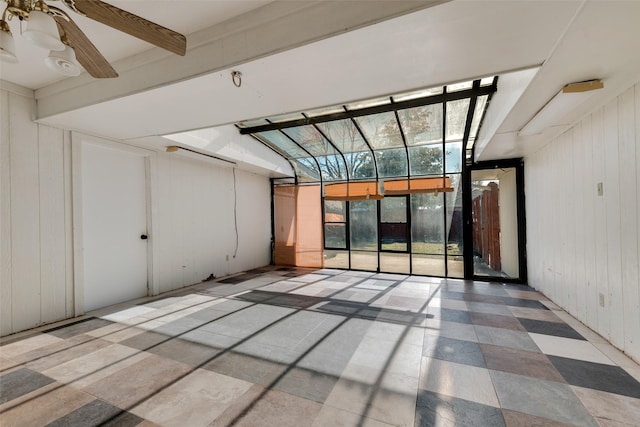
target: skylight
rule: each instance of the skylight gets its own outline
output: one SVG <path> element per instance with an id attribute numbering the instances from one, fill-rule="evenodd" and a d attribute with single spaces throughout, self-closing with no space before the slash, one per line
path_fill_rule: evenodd
<path id="1" fill-rule="evenodd" d="M 297 183 L 333 182 L 367 180 L 386 178 L 411 178 L 461 172 L 463 165 L 473 163 L 473 146 L 490 97 L 497 89 L 497 76 L 438 87 L 416 90 L 410 92 L 307 111 L 241 122 L 236 125 L 241 134 L 249 134 L 287 159 L 295 170 Z"/>

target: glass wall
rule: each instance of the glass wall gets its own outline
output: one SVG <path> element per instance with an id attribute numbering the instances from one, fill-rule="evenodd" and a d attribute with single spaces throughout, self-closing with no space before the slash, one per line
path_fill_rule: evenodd
<path id="1" fill-rule="evenodd" d="M 373 271 L 409 273 L 445 277 L 464 277 L 464 237 L 462 172 L 473 160 L 473 146 L 491 95 L 497 90 L 497 78 L 489 78 L 418 90 L 384 97 L 319 108 L 315 110 L 238 123 L 239 132 L 251 135 L 287 159 L 295 172 L 295 184 L 319 184 L 322 188 L 325 267 Z"/>

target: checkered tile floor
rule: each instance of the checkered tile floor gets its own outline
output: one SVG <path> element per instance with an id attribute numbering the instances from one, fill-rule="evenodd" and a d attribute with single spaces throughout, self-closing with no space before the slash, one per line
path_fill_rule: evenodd
<path id="1" fill-rule="evenodd" d="M 88 426 L 99 425 L 140 426 L 523 426 L 640 426 L 640 367 L 529 287 L 365 272 L 267 267 L 217 281 L 208 282 L 155 298 L 140 300 L 96 312 L 85 318 L 18 337 L 6 337 L 0 347 L 0 426 Z"/>

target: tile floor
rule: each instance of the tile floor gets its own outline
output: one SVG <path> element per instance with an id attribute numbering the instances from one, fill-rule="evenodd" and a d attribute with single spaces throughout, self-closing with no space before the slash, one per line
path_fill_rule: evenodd
<path id="1" fill-rule="evenodd" d="M 335 270 L 313 270 L 267 267 L 223 279 L 94 312 L 90 316 L 3 340 L 0 350 L 0 426 L 17 426 L 287 426 L 640 426 L 640 367 L 538 293 L 527 287 L 398 275 Z"/>

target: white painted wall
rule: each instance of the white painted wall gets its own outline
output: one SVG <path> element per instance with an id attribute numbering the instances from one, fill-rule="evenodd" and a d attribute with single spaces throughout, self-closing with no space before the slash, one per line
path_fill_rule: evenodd
<path id="1" fill-rule="evenodd" d="M 0 91 L 0 113 L 1 117 L 0 136 L 0 334 L 4 335 L 42 324 L 73 316 L 73 284 L 70 194 L 71 190 L 69 134 L 61 130 L 37 124 L 31 121 L 35 106 L 32 92 L 16 86 L 4 85 Z"/>
<path id="2" fill-rule="evenodd" d="M 231 167 L 213 166 L 206 160 L 201 161 L 183 157 L 176 153 L 160 153 L 158 159 L 158 207 L 155 238 L 160 241 L 157 255 L 159 290 L 163 292 L 199 282 L 212 275 L 219 277 L 270 263 L 271 214 L 270 209 L 270 184 L 268 178 L 235 169 L 236 180 L 234 192 L 234 171 Z M 237 194 L 237 223 L 238 235 L 237 254 L 234 212 L 234 201 Z"/>
<path id="3" fill-rule="evenodd" d="M 83 136 L 32 122 L 34 110 L 33 92 L 20 87 L 2 82 L 0 93 L 0 336 L 81 314 L 83 305 L 74 300 L 74 295 L 83 295 L 74 286 L 74 233 L 72 193 L 81 174 L 72 174 L 72 146 Z M 234 170 L 210 162 L 189 159 L 173 153 L 151 153 L 153 158 L 149 180 L 152 210 L 151 219 L 154 243 L 153 257 L 155 292 L 163 292 L 200 282 L 211 274 L 218 277 L 268 264 L 270 260 L 270 183 L 266 176 L 236 170 L 238 233 L 237 256 L 234 220 Z M 92 142 L 112 146 L 117 143 L 91 138 Z"/>
<path id="4" fill-rule="evenodd" d="M 639 225 L 640 207 L 640 81 L 614 99 L 599 108 L 568 131 L 550 142 L 541 150 L 525 159 L 528 266 L 530 285 L 542 291 L 555 302 L 637 361 L 640 361 L 640 229 Z M 602 197 L 597 194 L 597 183 L 602 183 L 604 190 Z"/>

